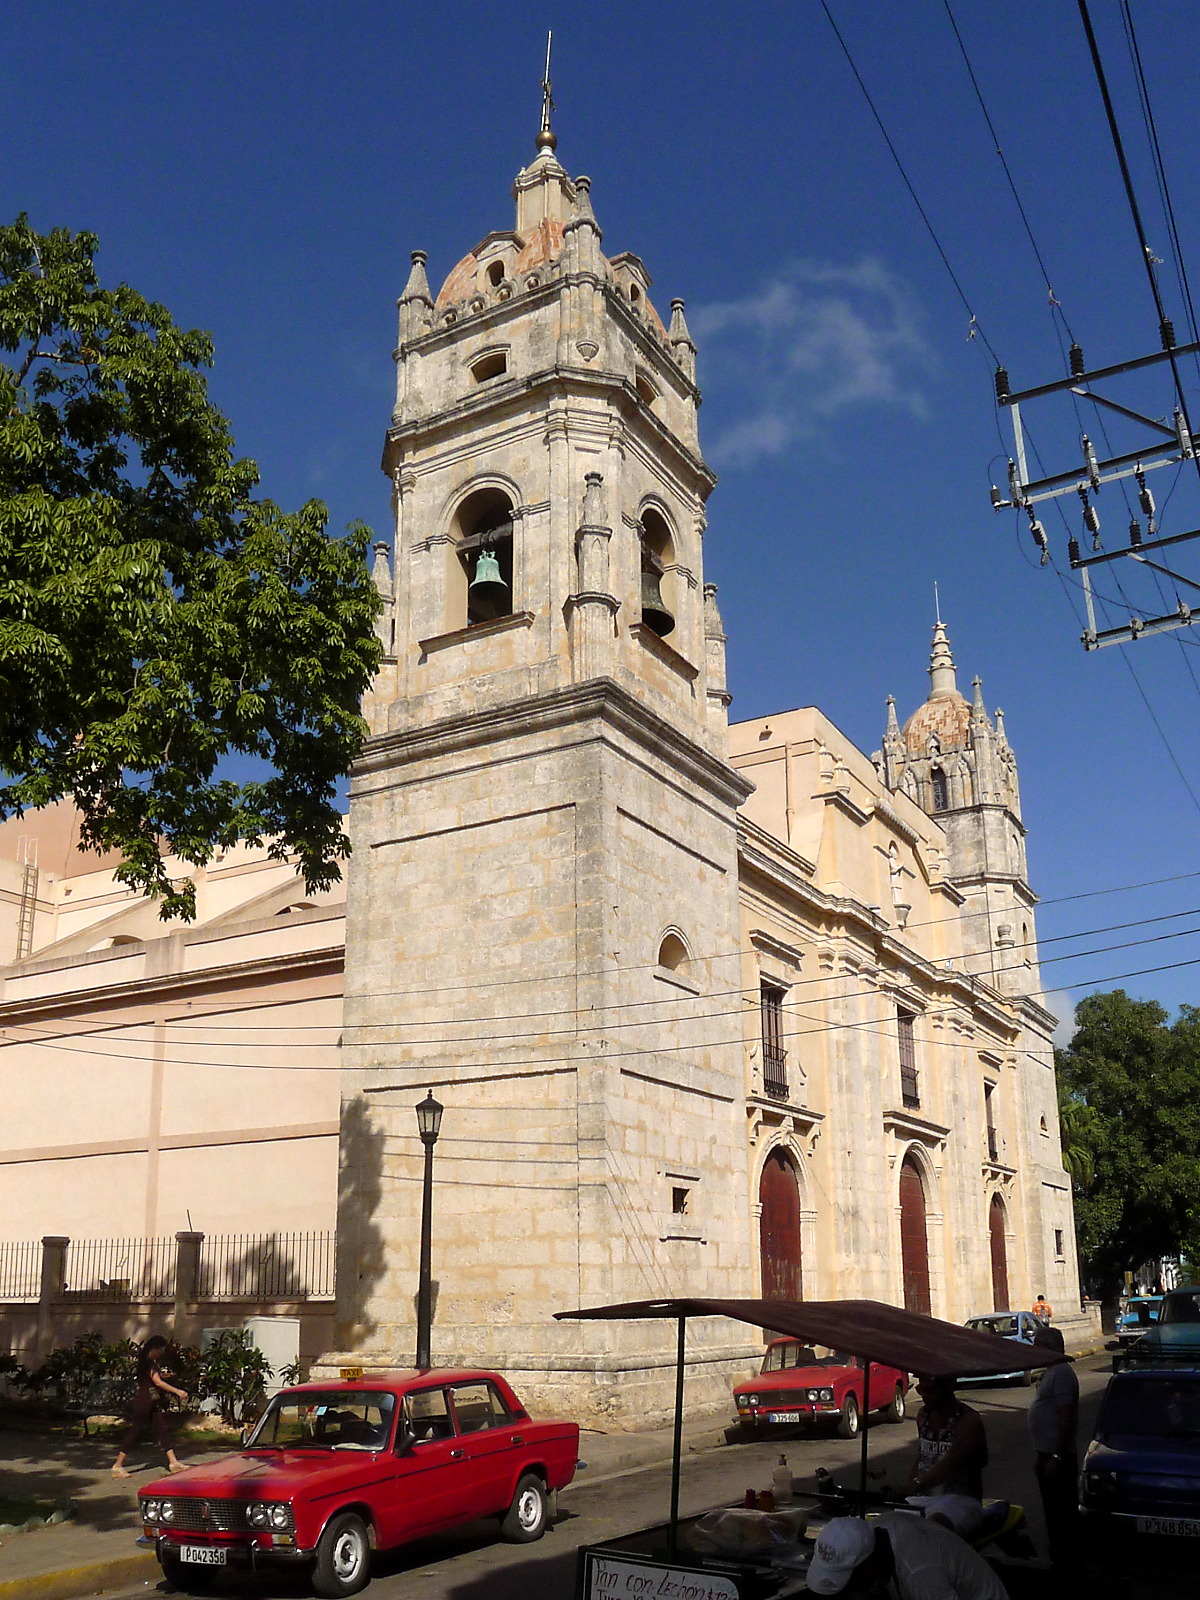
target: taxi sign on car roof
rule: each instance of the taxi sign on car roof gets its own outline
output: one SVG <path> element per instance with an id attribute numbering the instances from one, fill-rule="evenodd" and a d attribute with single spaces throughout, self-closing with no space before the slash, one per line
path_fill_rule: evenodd
<path id="1" fill-rule="evenodd" d="M 352 1365 L 339 1368 L 339 1374 L 341 1381 L 352 1382 L 363 1380 L 364 1370 L 361 1365 Z"/>

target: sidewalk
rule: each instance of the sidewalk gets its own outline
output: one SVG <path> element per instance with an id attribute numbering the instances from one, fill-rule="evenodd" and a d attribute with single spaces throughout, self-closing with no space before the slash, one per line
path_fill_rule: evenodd
<path id="1" fill-rule="evenodd" d="M 26 1533 L 0 1536 L 0 1600 L 68 1600 L 105 1590 L 157 1583 L 161 1573 L 153 1553 L 135 1547 L 142 1529 L 136 1514 L 137 1488 L 162 1473 L 151 1450 L 134 1452 L 130 1480 L 114 1480 L 109 1472 L 116 1448 L 109 1442 L 0 1431 L 0 1494 L 59 1503 L 69 1497 L 78 1509 L 70 1522 Z M 589 1483 L 606 1476 L 670 1460 L 673 1440 L 670 1427 L 637 1433 L 581 1432 L 580 1456 L 588 1465 L 575 1482 Z M 724 1429 L 733 1418 L 722 1415 L 685 1422 L 682 1443 L 685 1453 L 711 1449 L 724 1443 Z M 180 1446 L 181 1458 L 192 1463 L 211 1454 Z"/>

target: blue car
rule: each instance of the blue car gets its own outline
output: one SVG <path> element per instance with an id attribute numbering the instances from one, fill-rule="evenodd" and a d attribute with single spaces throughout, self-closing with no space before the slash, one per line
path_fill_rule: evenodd
<path id="1" fill-rule="evenodd" d="M 1122 1347 L 1126 1347 L 1142 1337 L 1159 1319 L 1163 1304 L 1163 1295 L 1138 1295 L 1129 1299 L 1124 1310 L 1117 1320 L 1116 1336 Z"/>
<path id="2" fill-rule="evenodd" d="M 1200 1370 L 1159 1366 L 1119 1372 L 1112 1377 L 1102 1403 L 1094 1437 L 1085 1456 L 1081 1478 L 1081 1508 L 1088 1518 L 1109 1530 L 1124 1529 L 1145 1535 L 1200 1539 Z"/>
<path id="3" fill-rule="evenodd" d="M 999 1312 L 971 1317 L 965 1322 L 967 1327 L 1010 1339 L 1025 1346 L 1033 1345 L 1035 1331 L 1046 1325 L 1030 1311 Z M 1001 1373 L 982 1378 L 963 1377 L 956 1380 L 959 1386 L 977 1382 L 1014 1381 L 1029 1387 L 1037 1374 L 1029 1370 L 1018 1369 L 1007 1373 Z"/>
<path id="4" fill-rule="evenodd" d="M 1200 1287 L 1171 1290 L 1164 1294 L 1157 1319 L 1146 1328 L 1140 1337 L 1125 1346 L 1124 1353 L 1113 1357 L 1114 1371 L 1124 1370 L 1132 1365 L 1168 1366 L 1179 1369 L 1189 1367 L 1200 1369 Z"/>

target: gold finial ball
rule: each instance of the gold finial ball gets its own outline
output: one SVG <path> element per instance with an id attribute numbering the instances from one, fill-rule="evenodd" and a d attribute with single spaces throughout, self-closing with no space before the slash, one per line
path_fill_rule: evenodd
<path id="1" fill-rule="evenodd" d="M 536 145 L 539 151 L 546 150 L 552 153 L 557 147 L 557 137 L 551 129 L 547 127 L 540 130 L 536 139 Z"/>

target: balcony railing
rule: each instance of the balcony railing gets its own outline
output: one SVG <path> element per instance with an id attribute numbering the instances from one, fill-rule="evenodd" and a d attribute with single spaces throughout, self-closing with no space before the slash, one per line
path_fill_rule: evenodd
<path id="1" fill-rule="evenodd" d="M 902 1066 L 900 1075 L 901 1081 L 902 1103 L 904 1108 L 914 1110 L 919 1109 L 921 1105 L 916 1067 Z"/>
<path id="2" fill-rule="evenodd" d="M 785 1101 L 789 1094 L 789 1085 L 786 1062 L 786 1050 L 764 1046 L 763 1063 L 763 1080 L 764 1092 L 767 1096 Z"/>

